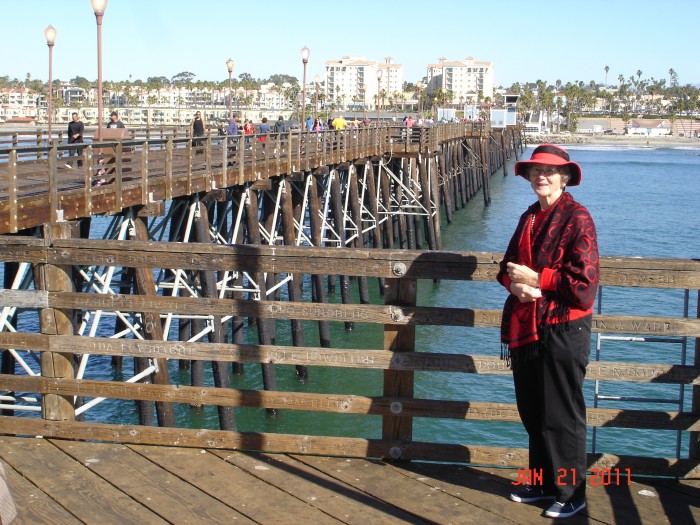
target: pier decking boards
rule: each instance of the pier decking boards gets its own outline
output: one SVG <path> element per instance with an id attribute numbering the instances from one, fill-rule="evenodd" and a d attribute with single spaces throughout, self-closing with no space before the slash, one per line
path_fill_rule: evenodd
<path id="1" fill-rule="evenodd" d="M 17 525 L 60 523 L 64 525 L 81 523 L 109 525 L 174 523 L 230 524 L 235 523 L 284 524 L 314 523 L 321 524 L 488 524 L 495 523 L 528 524 L 546 522 L 541 516 L 544 505 L 515 503 L 506 499 L 518 475 L 511 469 L 472 468 L 453 464 L 386 462 L 368 459 L 251 453 L 237 451 L 85 442 L 2 436 L 0 440 L 0 455 L 18 511 Z M 634 477 L 628 486 L 626 477 L 606 486 L 587 484 L 588 509 L 566 523 L 635 524 L 686 524 L 700 522 L 700 481 L 654 480 Z"/>

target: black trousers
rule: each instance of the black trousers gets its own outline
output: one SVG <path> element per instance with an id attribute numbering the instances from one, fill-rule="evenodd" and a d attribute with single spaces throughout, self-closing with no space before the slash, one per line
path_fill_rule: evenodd
<path id="1" fill-rule="evenodd" d="M 590 351 L 592 316 L 588 316 L 556 327 L 547 327 L 539 357 L 518 364 L 513 371 L 517 406 L 520 416 L 529 436 L 529 465 L 533 472 L 542 475 L 542 487 L 545 492 L 557 496 L 557 501 L 566 502 L 585 498 L 587 461 L 586 457 L 586 409 L 583 394 L 583 384 Z"/>
<path id="2" fill-rule="evenodd" d="M 198 155 L 202 155 L 204 152 L 204 148 L 202 147 L 206 139 L 197 137 L 204 137 L 201 135 L 193 135 L 193 145 L 195 148 L 195 154 Z"/>
<path id="3" fill-rule="evenodd" d="M 70 149 L 69 152 L 69 157 L 72 157 L 73 155 L 78 156 L 77 164 L 79 168 L 83 165 L 82 156 L 82 154 L 84 146 L 77 146 L 75 147 Z M 72 145 L 75 144 L 83 144 L 82 140 L 79 142 L 70 142 L 68 143 Z"/>

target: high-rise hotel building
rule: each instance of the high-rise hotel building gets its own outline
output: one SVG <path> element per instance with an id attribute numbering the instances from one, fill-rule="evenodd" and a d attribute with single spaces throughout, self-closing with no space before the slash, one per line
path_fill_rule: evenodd
<path id="1" fill-rule="evenodd" d="M 385 90 L 386 94 L 383 104 L 396 93 L 403 94 L 403 65 L 391 63 L 391 57 L 386 57 L 383 63 L 366 59 L 362 56 L 344 56 L 338 61 L 325 61 L 325 81 L 324 92 L 326 103 L 336 102 L 340 99 L 342 105 L 347 106 L 351 104 L 363 104 L 370 109 L 376 107 L 377 93 Z M 377 75 L 378 70 L 382 70 L 382 76 L 378 82 Z M 354 96 L 356 102 L 352 101 Z"/>
<path id="2" fill-rule="evenodd" d="M 438 88 L 448 92 L 452 92 L 453 96 L 452 102 L 457 104 L 460 100 L 465 103 L 475 103 L 479 98 L 483 100 L 488 97 L 493 101 L 494 89 L 494 68 L 492 62 L 475 60 L 471 57 L 467 57 L 464 61 L 448 61 L 442 56 L 437 64 L 428 64 L 427 69 L 427 87 L 428 95 L 432 95 Z"/>

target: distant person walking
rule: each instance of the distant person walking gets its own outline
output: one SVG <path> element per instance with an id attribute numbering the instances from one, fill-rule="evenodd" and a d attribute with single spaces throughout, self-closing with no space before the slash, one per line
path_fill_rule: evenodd
<path id="1" fill-rule="evenodd" d="M 239 135 L 240 131 L 239 132 L 238 121 L 239 117 L 236 113 L 229 122 L 227 129 L 227 135 L 230 136 L 235 136 Z"/>
<path id="2" fill-rule="evenodd" d="M 274 131 L 277 135 L 277 140 L 280 146 L 284 146 L 287 142 L 287 138 L 286 134 L 289 130 L 289 126 L 287 124 L 284 120 L 283 116 L 280 115 L 275 123 L 274 127 Z"/>
<path id="3" fill-rule="evenodd" d="M 274 132 L 277 133 L 283 133 L 287 130 L 284 129 L 286 128 L 284 120 L 282 116 L 279 116 L 277 121 L 275 123 L 274 128 Z"/>
<path id="4" fill-rule="evenodd" d="M 199 155 L 203 154 L 204 150 L 201 146 L 203 142 L 202 138 L 196 139 L 196 137 L 205 137 L 206 124 L 202 116 L 200 111 L 196 111 L 195 115 L 190 124 L 190 134 L 193 139 L 193 146 L 198 146 L 195 153 Z"/>
<path id="5" fill-rule="evenodd" d="M 252 120 L 246 119 L 244 124 L 243 129 L 245 137 L 245 141 L 247 149 L 250 149 L 252 141 L 252 135 L 254 134 L 255 128 Z"/>
<path id="6" fill-rule="evenodd" d="M 110 113 L 110 120 L 106 125 L 107 128 L 125 128 L 125 126 L 121 120 L 119 120 L 118 114 L 115 110 Z"/>
<path id="7" fill-rule="evenodd" d="M 227 129 L 227 135 L 229 138 L 227 139 L 229 151 L 229 154 L 234 154 L 237 150 L 238 142 L 239 140 L 240 130 L 238 126 L 238 122 L 239 116 L 235 113 L 229 122 Z"/>
<path id="8" fill-rule="evenodd" d="M 347 122 L 342 115 L 341 115 L 332 120 L 332 125 L 333 129 L 339 131 L 344 130 L 347 126 Z"/>
<path id="9" fill-rule="evenodd" d="M 263 117 L 258 131 L 260 135 L 258 140 L 264 145 L 268 134 L 269 134 L 271 129 L 267 118 Z"/>
<path id="10" fill-rule="evenodd" d="M 84 126 L 83 122 L 79 120 L 78 112 L 72 112 L 72 120 L 68 125 L 68 144 L 82 144 L 84 141 Z M 77 165 L 78 167 L 82 167 L 83 163 L 82 158 L 83 147 L 76 147 L 69 150 L 69 156 L 75 155 L 78 156 Z M 72 168 L 71 163 L 66 163 L 66 167 Z"/>

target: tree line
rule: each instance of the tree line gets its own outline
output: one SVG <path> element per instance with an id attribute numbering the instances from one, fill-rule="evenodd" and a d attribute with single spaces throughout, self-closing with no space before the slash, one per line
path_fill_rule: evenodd
<path id="1" fill-rule="evenodd" d="M 697 116 L 700 106 L 700 89 L 689 84 L 679 85 L 677 72 L 670 68 L 668 79 L 643 78 L 643 72 L 638 70 L 627 78 L 622 73 L 616 78 L 617 82 L 608 84 L 609 66 L 604 66 L 605 81 L 602 85 L 592 80 L 587 83 L 583 81 L 569 82 L 563 85 L 561 80 L 556 80 L 554 84 L 541 80 L 531 83 L 515 83 L 506 91 L 520 95 L 518 102 L 519 112 L 524 113 L 531 111 L 544 110 L 551 115 L 555 112 L 565 118 L 570 129 L 575 129 L 579 115 L 586 113 L 602 114 L 619 117 L 627 124 L 633 117 L 662 118 L 673 120 L 681 116 Z"/>
<path id="2" fill-rule="evenodd" d="M 679 85 L 677 73 L 671 67 L 668 79 L 643 78 L 641 69 L 628 77 L 620 74 L 615 83 L 608 83 L 609 66 L 604 66 L 605 83 L 577 81 L 564 83 L 557 79 L 553 84 L 540 79 L 534 82 L 516 82 L 506 89 L 500 85 L 493 98 L 477 94 L 475 99 L 467 100 L 464 96 L 456 97 L 453 92 L 439 88 L 429 93 L 425 84 L 403 82 L 403 93 L 381 91 L 379 104 L 392 106 L 396 103 L 406 101 L 406 93 L 414 93 L 416 99 L 421 100 L 424 108 L 454 106 L 460 107 L 466 103 L 485 106 L 504 104 L 502 92 L 519 95 L 518 110 L 521 115 L 542 109 L 550 114 L 558 113 L 567 121 L 570 129 L 575 129 L 578 116 L 587 113 L 601 113 L 622 118 L 626 122 L 638 115 L 673 119 L 696 114 L 700 108 L 700 89 L 689 84 Z M 122 93 L 127 105 L 136 105 L 145 91 L 149 105 L 161 102 L 160 93 L 165 88 L 187 89 L 201 100 L 216 90 L 228 90 L 229 78 L 219 81 L 197 80 L 192 72 L 184 71 L 171 77 L 155 76 L 142 80 L 103 81 L 103 91 Z M 232 79 L 231 84 L 235 90 L 243 89 L 244 94 L 239 101 L 244 106 L 252 104 L 256 92 L 265 84 L 272 84 L 282 91 L 286 99 L 294 102 L 300 93 L 298 77 L 277 73 L 265 79 L 257 79 L 245 72 Z M 44 94 L 48 92 L 48 83 L 33 78 L 28 72 L 24 80 L 0 75 L 0 88 L 25 88 L 35 93 Z M 87 91 L 96 87 L 97 82 L 77 75 L 70 83 Z M 316 95 L 322 105 L 328 97 L 322 90 Z M 345 104 L 344 96 L 337 92 L 337 102 Z M 367 102 L 353 95 L 352 103 Z M 54 79 L 54 89 L 61 85 L 61 79 Z M 331 93 L 329 102 L 336 102 Z"/>

